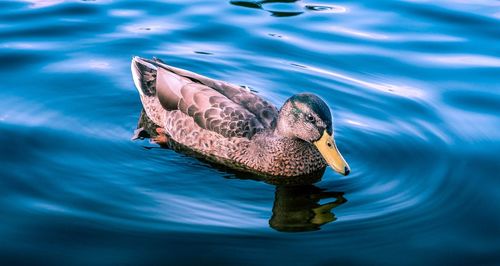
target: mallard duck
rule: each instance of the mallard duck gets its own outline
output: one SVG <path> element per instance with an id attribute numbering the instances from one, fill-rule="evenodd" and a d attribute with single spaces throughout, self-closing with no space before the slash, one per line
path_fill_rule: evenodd
<path id="1" fill-rule="evenodd" d="M 329 165 L 337 172 L 343 175 L 349 175 L 350 168 L 338 150 L 333 137 L 332 116 L 329 108 L 325 102 L 316 95 L 307 93 L 296 94 L 287 99 L 279 111 L 276 107 L 246 88 L 234 85 L 171 66 L 156 58 L 150 60 L 134 56 L 131 65 L 134 83 L 139 92 L 141 101 L 146 114 L 158 127 L 160 132 L 170 141 L 204 157 L 230 167 L 266 176 L 294 177 L 306 175 L 322 171 Z"/>

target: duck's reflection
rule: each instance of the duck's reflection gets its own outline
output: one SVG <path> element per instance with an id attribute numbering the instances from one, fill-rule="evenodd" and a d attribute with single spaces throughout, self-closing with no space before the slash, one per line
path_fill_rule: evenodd
<path id="1" fill-rule="evenodd" d="M 271 177 L 267 178 L 253 175 L 248 173 L 236 171 L 226 167 L 208 162 L 218 169 L 230 173 L 230 178 L 249 179 L 263 181 L 276 187 L 272 215 L 269 221 L 270 227 L 278 231 L 285 232 L 299 232 L 319 230 L 322 225 L 335 221 L 336 217 L 331 210 L 347 201 L 343 196 L 344 192 L 334 192 L 323 189 L 311 184 L 320 180 L 324 171 L 319 172 L 311 175 L 298 177 L 294 179 L 287 178 Z M 171 145 L 157 133 L 156 126 L 147 116 L 143 110 L 142 112 L 133 139 L 143 138 L 149 138 L 154 142 L 163 147 L 176 149 L 176 147 Z"/>
<path id="2" fill-rule="evenodd" d="M 313 185 L 290 186 L 288 185 L 278 185 L 276 188 L 274 203 L 272 212 L 273 214 L 268 224 L 275 230 L 286 232 L 298 232 L 319 230 L 322 225 L 337 220 L 332 209 L 346 202 L 342 192 L 333 192 L 324 190 Z M 320 200 L 327 201 L 321 205 Z"/>

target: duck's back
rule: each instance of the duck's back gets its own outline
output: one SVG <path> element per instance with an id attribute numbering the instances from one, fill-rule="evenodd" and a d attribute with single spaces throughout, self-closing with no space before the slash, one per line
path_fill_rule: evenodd
<path id="1" fill-rule="evenodd" d="M 225 137 L 241 137 L 250 138 L 257 132 L 267 128 L 275 127 L 278 112 L 274 106 L 250 91 L 244 88 L 209 78 L 184 70 L 169 66 L 158 60 L 149 60 L 135 57 L 132 63 L 132 69 L 134 80 L 139 91 L 147 114 L 161 127 L 164 121 L 157 113 L 179 111 L 186 115 L 186 119 L 191 118 L 200 128 L 220 134 Z"/>

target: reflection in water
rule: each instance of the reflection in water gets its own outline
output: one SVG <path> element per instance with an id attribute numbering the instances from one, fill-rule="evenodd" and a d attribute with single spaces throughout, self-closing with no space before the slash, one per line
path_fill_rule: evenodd
<path id="1" fill-rule="evenodd" d="M 330 211 L 334 208 L 346 202 L 342 192 L 337 192 L 327 191 L 311 184 L 320 180 L 324 171 L 307 176 L 297 177 L 291 180 L 290 178 L 285 179 L 277 177 L 266 177 L 256 176 L 248 173 L 238 172 L 217 164 L 211 164 L 216 168 L 231 173 L 235 178 L 244 179 L 251 179 L 268 183 L 276 186 L 274 203 L 272 211 L 272 216 L 269 221 L 270 227 L 278 231 L 285 232 L 298 232 L 319 230 L 322 225 L 336 220 L 335 215 Z M 149 138 L 154 142 L 165 148 L 170 148 L 178 150 L 175 144 L 170 143 L 155 131 L 157 127 L 149 118 L 142 109 L 136 132 L 132 139 L 139 139 Z M 328 201 L 320 205 L 320 200 Z M 182 152 L 189 152 L 181 149 Z"/>
<path id="2" fill-rule="evenodd" d="M 316 5 L 308 5 L 296 4 L 300 1 L 296 0 L 272 0 L 250 1 L 241 1 L 237 0 L 235 1 L 229 1 L 232 5 L 244 7 L 264 10 L 268 12 L 273 16 L 278 17 L 290 17 L 300 15 L 307 11 L 311 11 L 337 13 L 341 13 L 347 10 L 343 7 L 338 6 Z"/>
<path id="3" fill-rule="evenodd" d="M 276 230 L 284 232 L 298 232 L 319 230 L 322 225 L 336 220 L 335 215 L 331 212 L 333 208 L 339 206 L 347 201 L 341 192 L 332 192 L 321 189 L 313 185 L 292 186 L 282 185 L 278 185 L 276 188 L 273 210 L 273 215 L 269 221 L 269 225 Z M 320 200 L 328 200 L 325 204 L 319 204 Z M 328 199 L 336 199 L 333 201 L 329 201 Z"/>

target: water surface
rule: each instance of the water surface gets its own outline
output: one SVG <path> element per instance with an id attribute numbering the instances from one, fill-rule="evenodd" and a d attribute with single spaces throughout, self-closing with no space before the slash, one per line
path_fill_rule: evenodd
<path id="1" fill-rule="evenodd" d="M 69 264 L 189 264 L 197 262 L 224 264 L 323 265 L 492 264 L 500 264 L 500 166 L 498 156 L 500 148 L 500 5 L 498 1 L 275 1 L 153 1 L 147 2 L 99 0 L 91 1 L 42 1 L 0 1 L 0 195 L 0 261 Z M 333 110 L 337 144 L 352 168 L 351 176 L 343 177 L 328 169 L 318 184 L 293 187 L 257 181 L 155 145 L 146 140 L 131 141 L 142 108 L 128 66 L 133 55 L 161 58 L 171 65 L 249 87 L 278 106 L 292 94 L 307 91 L 320 95 Z"/>

